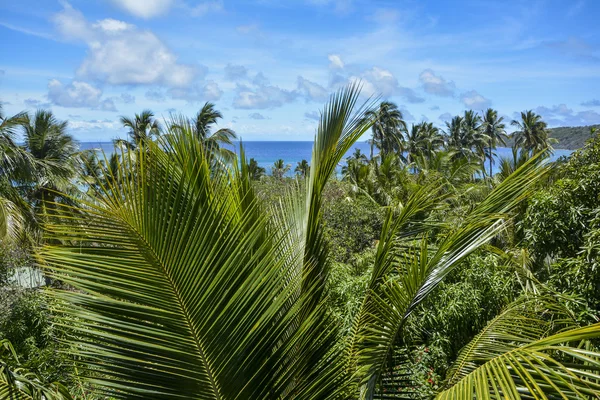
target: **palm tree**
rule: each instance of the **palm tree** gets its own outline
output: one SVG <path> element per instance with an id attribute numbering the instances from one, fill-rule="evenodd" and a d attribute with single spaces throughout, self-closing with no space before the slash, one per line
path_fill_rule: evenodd
<path id="1" fill-rule="evenodd" d="M 453 149 L 454 154 L 460 158 L 469 158 L 472 151 L 470 145 L 463 137 L 463 125 L 464 121 L 463 117 L 459 116 L 454 116 L 450 122 L 446 122 L 446 130 L 445 132 L 447 136 L 448 146 L 452 151 Z"/>
<path id="2" fill-rule="evenodd" d="M 271 172 L 272 176 L 278 179 L 282 179 L 290 169 L 291 165 L 285 163 L 283 159 L 279 159 L 274 162 L 274 163 L 271 169 Z"/>
<path id="3" fill-rule="evenodd" d="M 248 165 L 248 169 L 250 176 L 251 180 L 260 180 L 261 177 L 265 175 L 265 168 L 259 166 L 257 161 L 253 158 L 250 158 Z"/>
<path id="4" fill-rule="evenodd" d="M 376 146 L 380 151 L 382 157 L 387 154 L 392 153 L 402 153 L 404 139 L 403 134 L 406 130 L 406 124 L 403 118 L 403 114 L 393 102 L 384 101 L 379 104 L 378 110 L 372 110 L 365 114 L 365 117 L 374 121 L 372 128 L 371 151 L 370 158 L 373 159 L 373 147 Z"/>
<path id="5" fill-rule="evenodd" d="M 131 149 L 134 149 L 138 147 L 140 143 L 147 141 L 152 140 L 160 135 L 160 127 L 158 122 L 154 117 L 153 111 L 148 110 L 143 110 L 141 114 L 136 114 L 133 119 L 125 116 L 121 116 L 120 119 L 124 127 L 129 129 L 128 134 L 130 140 L 116 139 L 114 144 L 123 145 Z"/>
<path id="6" fill-rule="evenodd" d="M 411 163 L 420 155 L 426 155 L 433 150 L 434 142 L 437 147 L 441 138 L 438 134 L 438 130 L 431 124 L 424 123 L 412 124 L 411 129 L 407 132 L 406 141 L 406 150 L 408 154 L 408 162 Z"/>
<path id="7" fill-rule="evenodd" d="M 216 125 L 218 120 L 223 118 L 221 112 L 216 109 L 214 104 L 210 102 L 206 102 L 193 119 L 193 128 L 196 135 L 201 141 L 209 152 L 214 155 L 218 155 L 227 160 L 231 160 L 234 155 L 233 151 L 222 147 L 224 145 L 232 145 L 237 136 L 233 130 L 226 128 L 222 128 L 212 132 L 213 126 Z"/>
<path id="8" fill-rule="evenodd" d="M 26 113 L 22 112 L 10 117 L 6 116 L 3 111 L 2 101 L 0 103 L 0 240 L 7 238 L 16 238 L 23 227 L 23 221 L 24 217 L 28 212 L 29 206 L 18 191 L 14 186 L 15 180 L 27 169 L 23 161 L 26 157 L 20 146 L 17 145 L 15 138 L 18 130 L 26 120 Z"/>
<path id="9" fill-rule="evenodd" d="M 69 196 L 62 196 L 58 193 L 71 195 L 79 191 L 73 182 L 76 171 L 76 157 L 78 146 L 72 136 L 67 133 L 67 121 L 58 121 L 51 111 L 39 110 L 32 116 L 28 116 L 23 124 L 24 130 L 24 143 L 23 148 L 27 155 L 26 165 L 21 169 L 26 172 L 19 177 L 25 195 L 38 216 L 47 213 L 51 214 L 58 212 L 57 202 L 69 202 Z"/>
<path id="10" fill-rule="evenodd" d="M 512 120 L 511 125 L 515 126 L 517 130 L 514 134 L 514 142 L 513 146 L 516 148 L 521 148 L 530 153 L 537 153 L 547 149 L 552 150 L 551 144 L 556 141 L 548 136 L 547 124 L 543 121 L 541 116 L 530 110 L 521 112 L 521 120 Z"/>
<path id="11" fill-rule="evenodd" d="M 438 183 L 418 189 L 400 206 L 388 207 L 367 286 L 349 332 L 338 332 L 327 312 L 329 270 L 332 263 L 324 236 L 322 194 L 342 157 L 371 125 L 360 112 L 352 117 L 359 94 L 356 85 L 333 96 L 323 112 L 314 147 L 310 178 L 305 188 L 292 186 L 273 213 L 265 211 L 246 177 L 237 171 L 210 170 L 210 162 L 199 140 L 188 129 L 167 137 L 168 150 L 150 141 L 151 150 L 136 159 L 147 174 L 137 174 L 121 186 L 110 187 L 72 217 L 47 226 L 50 237 L 62 239 L 39 250 L 38 259 L 70 289 L 53 291 L 58 315 L 79 320 L 72 327 L 72 355 L 86 367 L 80 371 L 101 395 L 122 398 L 304 399 L 373 398 L 391 385 L 405 385 L 395 367 L 411 363 L 403 349 L 415 348 L 405 327 L 412 314 L 463 261 L 506 227 L 508 217 L 532 192 L 543 170 L 529 162 L 505 180 L 451 228 L 428 223 L 421 219 L 445 200 Z M 512 304 L 493 320 L 479 336 L 463 350 L 438 394 L 438 399 L 586 397 L 600 393 L 597 377 L 600 354 L 589 341 L 600 337 L 600 323 L 579 328 L 551 296 L 533 294 Z M 444 229 L 435 245 L 428 242 L 431 229 Z"/>
<path id="12" fill-rule="evenodd" d="M 483 122 L 483 132 L 489 139 L 488 158 L 489 156 L 489 176 L 491 177 L 493 173 L 492 169 L 493 157 L 494 153 L 493 152 L 497 145 L 497 143 L 501 143 L 502 145 L 506 145 L 506 140 L 507 136 L 503 122 L 503 117 L 498 117 L 498 112 L 489 107 L 484 113 Z"/>
<path id="13" fill-rule="evenodd" d="M 298 162 L 296 167 L 295 169 L 295 173 L 303 178 L 304 178 L 308 177 L 310 169 L 310 165 L 307 160 L 303 159 L 302 161 Z"/>

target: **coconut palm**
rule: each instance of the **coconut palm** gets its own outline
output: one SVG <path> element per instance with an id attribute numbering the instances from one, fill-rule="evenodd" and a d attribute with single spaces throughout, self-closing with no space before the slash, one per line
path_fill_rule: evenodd
<path id="1" fill-rule="evenodd" d="M 21 185 L 21 189 L 25 194 L 25 198 L 29 201 L 38 217 L 45 213 L 50 214 L 57 212 L 57 202 L 64 201 L 69 201 L 69 196 L 60 195 L 60 193 L 72 195 L 78 191 L 73 181 L 76 171 L 76 156 L 78 148 L 77 144 L 71 135 L 67 133 L 67 121 L 58 121 L 51 111 L 38 110 L 35 114 L 26 118 L 23 125 L 24 140 L 23 149 L 26 153 L 27 158 L 22 169 L 23 173 L 17 178 Z"/>
<path id="2" fill-rule="evenodd" d="M 141 143 L 154 139 L 160 135 L 160 127 L 158 122 L 154 117 L 153 111 L 148 110 L 144 110 L 139 114 L 135 114 L 134 119 L 123 116 L 120 117 L 121 122 L 125 128 L 128 128 L 128 132 L 129 140 L 119 139 L 115 140 L 115 144 L 128 147 L 128 148 L 133 149 L 137 148 Z"/>
<path id="3" fill-rule="evenodd" d="M 308 177 L 310 169 L 310 165 L 308 161 L 304 159 L 302 161 L 298 162 L 296 167 L 295 169 L 295 173 L 303 178 L 304 178 Z"/>
<path id="4" fill-rule="evenodd" d="M 266 212 L 252 189 L 243 156 L 240 171 L 210 170 L 210 161 L 192 130 L 183 130 L 167 137 L 163 147 L 150 141 L 151 151 L 137 150 L 136 164 L 147 172 L 101 192 L 70 218 L 47 225 L 49 236 L 62 239 L 39 250 L 38 259 L 70 289 L 53 291 L 58 315 L 74 317 L 72 355 L 86 367 L 80 370 L 102 396 L 129 399 L 328 399 L 373 398 L 392 384 L 398 389 L 397 368 L 410 363 L 401 350 L 415 345 L 405 333 L 407 319 L 463 260 L 504 229 L 509 215 L 530 194 L 542 171 L 529 162 L 501 183 L 456 226 L 448 227 L 422 222 L 422 217 L 446 199 L 438 183 L 415 191 L 405 203 L 388 207 L 367 289 L 349 332 L 338 332 L 326 310 L 330 261 L 324 235 L 322 202 L 325 187 L 345 153 L 371 125 L 364 117 L 365 108 L 356 108 L 359 92 L 354 86 L 333 96 L 323 113 L 313 150 L 312 166 L 306 188 L 292 187 L 272 213 Z M 559 306 L 532 293 L 533 301 L 514 304 L 494 321 L 463 352 L 438 397 L 447 399 L 536 397 L 540 398 L 596 396 L 600 391 L 597 372 L 600 368 L 600 355 L 588 341 L 600 337 L 600 324 L 576 328 Z M 439 242 L 432 247 L 427 239 L 432 228 L 444 231 Z M 132 158 L 126 157 L 120 168 L 127 169 Z M 526 318 L 522 318 L 516 309 L 529 310 Z"/>
<path id="5" fill-rule="evenodd" d="M 517 132 L 513 133 L 514 138 L 514 142 L 513 146 L 516 148 L 521 148 L 528 152 L 537 153 L 547 149 L 552 150 L 551 144 L 556 142 L 554 139 L 548 137 L 548 133 L 547 124 L 543 121 L 541 116 L 530 110 L 521 112 L 521 120 L 514 120 L 510 123 L 517 128 Z"/>
<path id="6" fill-rule="evenodd" d="M 489 176 L 492 176 L 492 166 L 494 153 L 493 153 L 498 143 L 505 145 L 507 137 L 505 129 L 505 125 L 503 122 L 503 117 L 498 117 L 498 112 L 489 107 L 484 113 L 483 122 L 483 131 L 489 140 L 488 154 L 489 160 Z"/>
<path id="7" fill-rule="evenodd" d="M 193 119 L 193 129 L 198 138 L 203 142 L 206 149 L 214 154 L 221 156 L 228 160 L 232 159 L 234 154 L 231 150 L 221 147 L 224 145 L 232 145 L 237 136 L 233 130 L 226 128 L 219 129 L 213 132 L 213 127 L 217 124 L 218 120 L 223 118 L 222 113 L 216 109 L 214 104 L 210 102 L 206 102 Z"/>
<path id="8" fill-rule="evenodd" d="M 252 180 L 260 180 L 261 177 L 265 175 L 265 168 L 259 166 L 257 161 L 253 158 L 250 158 L 248 165 L 248 171 Z"/>
<path id="9" fill-rule="evenodd" d="M 403 114 L 393 102 L 384 101 L 379 104 L 378 109 L 369 111 L 364 117 L 374 121 L 372 127 L 371 152 L 370 156 L 373 160 L 373 150 L 374 146 L 378 148 L 382 157 L 387 154 L 392 153 L 402 153 L 404 140 L 403 134 L 406 130 L 406 124 L 403 118 Z"/>
<path id="10" fill-rule="evenodd" d="M 283 159 L 279 159 L 277 160 L 276 160 L 271 168 L 271 175 L 274 177 L 278 179 L 282 179 L 289 171 L 291 167 L 290 163 L 286 165 Z"/>
<path id="11" fill-rule="evenodd" d="M 408 162 L 411 163 L 420 155 L 428 156 L 444 141 L 439 134 L 439 130 L 430 123 L 423 122 L 418 124 L 412 124 L 411 129 L 407 132 L 406 139 L 406 150 L 408 154 Z"/>

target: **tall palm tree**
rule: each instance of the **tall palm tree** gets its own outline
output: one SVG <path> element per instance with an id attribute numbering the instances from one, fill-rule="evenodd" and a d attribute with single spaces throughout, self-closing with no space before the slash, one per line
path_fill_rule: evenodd
<path id="1" fill-rule="evenodd" d="M 445 131 L 447 138 L 448 146 L 454 153 L 459 158 L 469 158 L 471 151 L 470 145 L 463 137 L 463 125 L 464 119 L 460 116 L 454 116 L 451 121 L 445 123 L 446 127 L 446 131 Z"/>
<path id="2" fill-rule="evenodd" d="M 551 144 L 555 142 L 555 140 L 548 137 L 548 131 L 546 122 L 543 121 L 541 116 L 530 110 L 521 112 L 521 120 L 512 120 L 511 125 L 516 127 L 518 129 L 514 134 L 514 147 L 523 149 L 528 152 L 537 153 L 549 148 L 551 151 L 552 149 Z"/>
<path id="3" fill-rule="evenodd" d="M 424 123 L 412 124 L 411 129 L 407 132 L 406 141 L 406 150 L 408 154 L 408 162 L 412 164 L 419 155 L 426 155 L 433 150 L 433 147 L 438 145 L 441 139 L 436 128 L 431 124 Z"/>
<path id="4" fill-rule="evenodd" d="M 261 177 L 265 175 L 265 168 L 259 166 L 257 161 L 253 158 L 250 158 L 248 165 L 248 169 L 250 176 L 251 180 L 260 180 Z"/>
<path id="5" fill-rule="evenodd" d="M 402 112 L 398 108 L 396 104 L 388 101 L 384 101 L 379 104 L 378 110 L 372 110 L 365 114 L 366 118 L 374 120 L 372 127 L 371 151 L 370 158 L 373 159 L 373 146 L 377 147 L 380 151 L 382 157 L 390 153 L 402 153 L 403 149 L 404 138 L 403 134 L 407 128 Z"/>
<path id="6" fill-rule="evenodd" d="M 6 116 L 4 113 L 2 102 L 0 102 L 0 240 L 7 238 L 16 238 L 20 233 L 23 226 L 24 217 L 28 212 L 29 206 L 14 185 L 17 178 L 27 169 L 24 160 L 26 156 L 19 145 L 16 142 L 16 135 L 18 130 L 26 120 L 26 113 L 22 112 L 10 117 Z"/>
<path id="7" fill-rule="evenodd" d="M 59 121 L 51 111 L 39 110 L 32 116 L 27 116 L 23 125 L 24 129 L 24 141 L 23 148 L 27 155 L 27 166 L 22 169 L 28 171 L 20 180 L 25 196 L 32 205 L 37 215 L 40 216 L 44 213 L 52 214 L 58 211 L 56 203 L 60 201 L 68 201 L 69 197 L 58 195 L 62 193 L 71 195 L 78 191 L 73 181 L 76 170 L 76 157 L 78 145 L 71 135 L 67 133 L 68 121 Z"/>
<path id="8" fill-rule="evenodd" d="M 283 159 L 280 159 L 276 160 L 271 168 L 271 172 L 272 176 L 278 179 L 282 179 L 287 173 L 290 170 L 291 166 L 290 164 L 285 164 L 284 160 Z"/>
<path id="9" fill-rule="evenodd" d="M 308 161 L 304 159 L 302 161 L 298 162 L 296 167 L 295 168 L 295 173 L 303 178 L 304 178 L 308 177 L 310 169 L 310 165 Z"/>
<path id="10" fill-rule="evenodd" d="M 120 117 L 121 122 L 125 128 L 128 128 L 128 132 L 129 140 L 118 139 L 114 142 L 119 145 L 124 145 L 131 149 L 137 148 L 139 144 L 145 141 L 152 140 L 160 135 L 160 126 L 158 122 L 154 117 L 153 111 L 148 110 L 143 110 L 141 114 L 135 114 L 134 119 L 123 116 Z"/>
<path id="11" fill-rule="evenodd" d="M 237 136 L 233 130 L 226 128 L 221 128 L 213 132 L 213 126 L 216 125 L 218 120 L 223 118 L 221 112 L 216 109 L 214 104 L 210 102 L 206 102 L 193 119 L 193 128 L 196 135 L 204 144 L 208 151 L 214 154 L 219 155 L 228 160 L 232 159 L 234 154 L 231 150 L 221 147 L 224 145 L 232 145 Z"/>
<path id="12" fill-rule="evenodd" d="M 483 122 L 483 132 L 489 139 L 488 158 L 489 156 L 489 176 L 491 177 L 493 173 L 492 168 L 494 151 L 498 142 L 505 146 L 507 137 L 505 129 L 505 125 L 503 122 L 503 117 L 498 117 L 498 112 L 492 108 L 488 108 L 484 113 Z"/>
<path id="13" fill-rule="evenodd" d="M 58 315 L 76 317 L 79 323 L 72 326 L 73 356 L 87 368 L 80 368 L 84 378 L 93 382 L 98 393 L 119 398 L 305 399 L 374 398 L 390 383 L 408 390 L 395 368 L 411 360 L 405 355 L 416 346 L 405 328 L 409 317 L 468 256 L 506 228 L 507 218 L 532 192 L 543 171 L 529 162 L 501 183 L 452 228 L 423 222 L 421 218 L 447 199 L 437 183 L 417 190 L 401 206 L 388 207 L 364 297 L 348 332 L 338 332 L 327 312 L 329 270 L 332 264 L 323 232 L 323 192 L 342 157 L 370 126 L 360 110 L 354 113 L 359 94 L 355 85 L 333 96 L 324 110 L 314 146 L 312 166 L 306 188 L 292 187 L 277 209 L 266 213 L 244 173 L 213 170 L 199 140 L 187 129 L 166 138 L 169 151 L 150 141 L 151 150 L 135 159 L 148 174 L 137 174 L 121 186 L 109 188 L 72 217 L 47 226 L 49 236 L 62 239 L 39 250 L 38 259 L 70 289 L 53 291 Z M 589 341 L 600 337 L 600 324 L 579 327 L 554 300 L 533 293 L 498 315 L 474 341 L 464 348 L 437 396 L 442 399 L 595 397 L 600 391 L 597 376 L 600 354 Z M 434 246 L 429 243 L 430 229 L 443 230 Z"/>

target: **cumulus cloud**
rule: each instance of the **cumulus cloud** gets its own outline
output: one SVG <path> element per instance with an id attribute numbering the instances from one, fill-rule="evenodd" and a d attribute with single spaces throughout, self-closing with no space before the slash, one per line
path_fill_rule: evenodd
<path id="1" fill-rule="evenodd" d="M 169 9 L 173 3 L 173 0 L 113 0 L 113 3 L 125 11 L 137 17 L 146 19 L 164 15 Z"/>
<path id="2" fill-rule="evenodd" d="M 576 112 L 564 104 L 560 104 L 549 107 L 543 106 L 537 107 L 534 111 L 542 116 L 547 123 L 551 126 L 576 126 L 600 124 L 600 113 L 593 110 L 587 110 Z"/>
<path id="3" fill-rule="evenodd" d="M 114 121 L 106 119 L 104 120 L 73 120 L 69 121 L 69 129 L 76 131 L 95 131 L 102 130 L 100 131 L 117 130 L 122 130 L 122 124 L 118 121 Z"/>
<path id="4" fill-rule="evenodd" d="M 314 82 L 310 81 L 306 79 L 301 76 L 298 76 L 297 81 L 298 88 L 298 92 L 302 95 L 308 100 L 319 101 L 323 101 L 327 99 L 330 92 L 322 86 Z"/>
<path id="5" fill-rule="evenodd" d="M 246 67 L 242 65 L 238 65 L 226 64 L 228 65 L 224 68 L 225 72 L 225 78 L 233 81 L 245 79 L 247 78 L 248 71 Z"/>
<path id="6" fill-rule="evenodd" d="M 382 95 L 384 98 L 396 95 L 403 97 L 408 103 L 419 103 L 424 102 L 425 99 L 421 97 L 413 90 L 407 87 L 400 86 L 397 80 L 389 70 L 377 67 L 372 68 L 364 71 L 358 75 L 351 76 L 349 79 L 350 82 L 354 82 L 359 81 L 362 85 L 363 94 L 370 96 L 375 96 Z"/>
<path id="7" fill-rule="evenodd" d="M 312 111 L 310 112 L 305 112 L 304 115 L 305 118 L 310 120 L 319 121 L 321 116 L 319 112 L 317 111 Z"/>
<path id="8" fill-rule="evenodd" d="M 342 69 L 344 68 L 344 64 L 340 56 L 336 54 L 331 54 L 327 56 L 330 62 L 329 67 L 329 68 L 334 69 Z"/>
<path id="9" fill-rule="evenodd" d="M 81 107 L 86 107 L 108 111 L 117 111 L 113 99 L 101 99 L 102 94 L 102 90 L 97 88 L 86 82 L 78 81 L 75 80 L 68 84 L 64 84 L 56 79 L 52 79 L 48 84 L 48 92 L 47 96 L 51 103 L 59 106 L 76 108 Z"/>
<path id="10" fill-rule="evenodd" d="M 159 84 L 171 87 L 183 87 L 188 85 L 202 73 L 202 68 L 184 64 L 178 62 L 177 58 L 164 43 L 150 31 L 139 29 L 133 25 L 113 19 L 107 19 L 91 23 L 79 12 L 64 2 L 64 9 L 53 17 L 54 23 L 64 37 L 71 40 L 82 41 L 88 46 L 87 55 L 77 71 L 77 76 L 104 82 L 115 85 L 124 84 Z M 155 1 L 138 1 L 150 9 L 156 8 L 158 3 L 166 3 Z M 134 0 L 123 2 L 131 5 L 139 3 Z"/>
<path id="11" fill-rule="evenodd" d="M 440 107 L 436 105 L 432 106 L 429 109 L 433 111 L 436 111 L 440 110 Z"/>
<path id="12" fill-rule="evenodd" d="M 278 107 L 293 101 L 298 97 L 296 91 L 291 91 L 271 85 L 255 85 L 253 86 L 238 84 L 236 89 L 236 93 L 233 102 L 233 107 L 241 109 L 266 109 Z"/>
<path id="13" fill-rule="evenodd" d="M 257 120 L 261 120 L 268 119 L 263 115 L 261 114 L 256 112 L 249 115 L 249 118 Z"/>
<path id="14" fill-rule="evenodd" d="M 472 91 L 465 92 L 460 95 L 460 99 L 463 104 L 469 109 L 478 110 L 482 110 L 491 107 L 491 101 L 480 94 L 474 90 L 470 90 Z"/>
<path id="15" fill-rule="evenodd" d="M 447 112 L 440 115 L 439 115 L 438 119 L 442 121 L 442 122 L 446 122 L 451 120 L 454 116 L 451 114 Z"/>
<path id="16" fill-rule="evenodd" d="M 213 81 L 209 81 L 202 85 L 193 85 L 183 88 L 171 88 L 168 92 L 170 96 L 174 99 L 186 100 L 186 101 L 191 103 L 199 101 L 215 101 L 220 99 L 223 93 L 218 84 Z"/>
<path id="17" fill-rule="evenodd" d="M 50 108 L 52 104 L 48 102 L 44 102 L 40 100 L 31 98 L 29 98 L 23 101 L 27 108 Z M 5 104 L 7 103 L 2 103 Z"/>
<path id="18" fill-rule="evenodd" d="M 420 73 L 419 79 L 425 92 L 431 94 L 438 96 L 445 97 L 450 97 L 454 96 L 455 86 L 454 82 L 445 80 L 444 78 L 440 76 L 435 74 L 431 69 L 426 69 Z"/>
<path id="19" fill-rule="evenodd" d="M 581 103 L 582 106 L 591 107 L 600 107 L 600 100 L 594 99 L 587 101 Z"/>
<path id="20" fill-rule="evenodd" d="M 262 86 L 271 84 L 270 83 L 270 81 L 265 76 L 262 72 L 260 72 L 256 74 L 252 81 L 252 84 Z"/>

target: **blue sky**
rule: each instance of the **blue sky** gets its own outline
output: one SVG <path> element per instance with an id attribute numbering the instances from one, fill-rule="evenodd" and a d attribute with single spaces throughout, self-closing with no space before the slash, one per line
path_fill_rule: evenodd
<path id="1" fill-rule="evenodd" d="M 600 2 L 595 0 L 469 1 L 258 0 L 254 1 L 213 0 L 209 1 L 175 0 L 23 0 L 0 3 L 0 98 L 8 114 L 44 107 L 51 108 L 60 119 L 69 119 L 71 132 L 80 141 L 105 141 L 124 134 L 118 120 L 120 115 L 132 115 L 148 107 L 161 119 L 173 112 L 193 115 L 205 101 L 213 101 L 225 116 L 220 126 L 233 128 L 244 140 L 312 140 L 319 112 L 330 93 L 346 83 L 361 80 L 365 96 L 377 94 L 398 104 L 410 124 L 426 120 L 442 126 L 444 120 L 469 108 L 481 110 L 491 105 L 510 121 L 519 110 L 534 109 L 553 126 L 600 124 Z"/>

